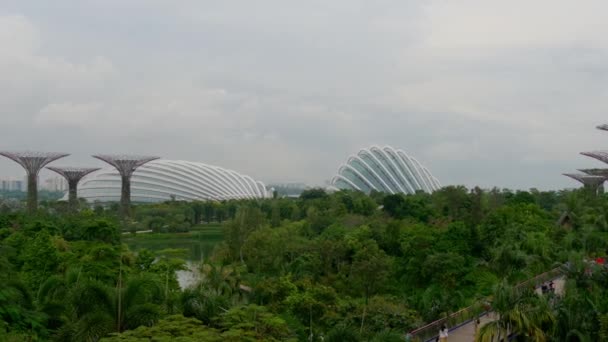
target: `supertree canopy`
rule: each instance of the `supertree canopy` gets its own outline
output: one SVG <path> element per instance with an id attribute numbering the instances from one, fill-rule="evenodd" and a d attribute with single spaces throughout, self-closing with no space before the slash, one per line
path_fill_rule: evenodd
<path id="1" fill-rule="evenodd" d="M 600 176 L 595 176 L 584 174 L 579 174 L 565 173 L 562 175 L 569 177 L 578 181 L 585 185 L 593 186 L 597 186 L 601 184 L 606 180 L 604 177 Z"/>
<path id="2" fill-rule="evenodd" d="M 0 155 L 4 156 L 18 163 L 26 170 L 28 182 L 28 190 L 27 205 L 29 213 L 34 213 L 37 209 L 37 186 L 38 174 L 42 168 L 51 162 L 69 155 L 64 153 L 32 152 L 34 151 L 14 152 L 0 151 Z"/>
<path id="3" fill-rule="evenodd" d="M 582 172 L 588 175 L 595 176 L 601 176 L 605 178 L 608 178 L 608 169 L 594 168 L 590 169 L 578 169 L 578 171 Z"/>
<path id="4" fill-rule="evenodd" d="M 608 124 L 604 124 L 596 126 L 597 129 L 601 130 L 608 131 Z"/>
<path id="5" fill-rule="evenodd" d="M 103 161 L 115 167 L 121 176 L 122 185 L 121 188 L 121 213 L 124 219 L 130 217 L 130 180 L 133 173 L 138 167 L 147 163 L 153 160 L 159 159 L 161 157 L 151 156 L 125 155 L 93 155 L 93 157 Z"/>
<path id="6" fill-rule="evenodd" d="M 605 163 L 608 163 L 608 151 L 592 151 L 588 152 L 581 152 L 581 154 L 587 156 L 601 161 Z"/>
<path id="7" fill-rule="evenodd" d="M 47 167 L 47 169 L 51 170 L 59 174 L 65 178 L 68 184 L 69 192 L 69 201 L 68 199 L 69 206 L 72 211 L 76 210 L 78 201 L 77 196 L 77 189 L 79 181 L 85 176 L 99 169 L 100 168 L 88 168 L 66 167 Z"/>
<path id="8" fill-rule="evenodd" d="M 565 173 L 562 175 L 569 177 L 578 181 L 584 185 L 584 187 L 590 189 L 596 195 L 606 180 L 606 178 L 602 176 L 596 176 L 585 174 L 581 174 Z"/>

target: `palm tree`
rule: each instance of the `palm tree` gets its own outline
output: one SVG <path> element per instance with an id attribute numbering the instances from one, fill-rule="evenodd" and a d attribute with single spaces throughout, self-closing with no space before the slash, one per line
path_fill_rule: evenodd
<path id="1" fill-rule="evenodd" d="M 580 291 L 574 286 L 575 282 L 568 282 L 566 289 L 566 294 L 559 302 L 556 307 L 556 322 L 554 332 L 554 338 L 559 341 L 596 341 L 597 339 L 596 313 L 593 307 L 592 299 L 587 295 L 586 291 Z"/>
<path id="2" fill-rule="evenodd" d="M 231 307 L 229 299 L 214 292 L 199 286 L 199 287 L 184 290 L 181 299 L 183 315 L 187 317 L 194 317 L 206 324 L 211 323 L 212 319 L 216 317 L 220 314 L 227 311 Z"/>
<path id="3" fill-rule="evenodd" d="M 159 280 L 150 276 L 141 276 L 127 280 L 122 288 L 115 289 L 95 280 L 79 280 L 69 274 L 65 279 L 57 276 L 49 278 L 41 287 L 38 296 L 38 301 L 42 310 L 57 320 L 54 327 L 57 328 L 57 340 L 64 341 L 95 341 L 111 332 L 117 332 L 143 325 L 152 325 L 160 317 L 164 298 L 161 284 Z M 119 304 L 121 314 L 119 315 Z"/>
<path id="4" fill-rule="evenodd" d="M 240 276 L 233 268 L 225 266 L 218 266 L 207 264 L 203 264 L 200 269 L 202 276 L 201 280 L 196 287 L 184 290 L 182 297 L 182 306 L 184 315 L 188 317 L 194 317 L 206 323 L 210 323 L 212 319 L 221 313 L 226 311 L 235 305 L 242 304 L 246 301 L 240 288 Z"/>
<path id="5" fill-rule="evenodd" d="M 555 340 L 574 341 L 604 341 L 601 336 L 606 330 L 608 320 L 602 320 L 602 314 L 608 310 L 608 302 L 605 290 L 608 283 L 608 272 L 604 271 L 602 267 L 586 263 L 581 260 L 575 260 L 566 264 L 562 269 L 567 279 L 565 287 L 565 294 L 556 305 L 556 321 L 554 335 Z"/>
<path id="6" fill-rule="evenodd" d="M 42 337 L 44 333 L 44 323 L 46 316 L 35 310 L 32 297 L 25 284 L 15 279 L 5 279 L 1 281 L 0 292 L 0 329 L 10 328 L 9 330 L 15 329 L 23 332 L 27 332 L 27 335 Z"/>
<path id="7" fill-rule="evenodd" d="M 36 310 L 33 298 L 26 284 L 20 280 L 19 275 L 13 268 L 11 258 L 17 256 L 17 250 L 4 244 L 0 243 L 0 340 L 12 340 L 16 341 L 30 339 L 33 337 L 45 338 L 46 330 L 44 324 L 47 318 L 44 314 Z M 14 334 L 11 331 L 21 331 Z"/>
<path id="8" fill-rule="evenodd" d="M 357 342 L 361 340 L 361 339 L 357 331 L 357 328 L 342 324 L 336 326 L 329 331 L 325 340 L 329 342 Z"/>
<path id="9" fill-rule="evenodd" d="M 202 278 L 199 285 L 215 292 L 220 295 L 231 297 L 236 294 L 238 294 L 241 283 L 240 274 L 232 267 L 221 265 L 223 266 L 217 266 L 209 264 L 203 264 L 200 268 Z"/>
<path id="10" fill-rule="evenodd" d="M 495 338 L 499 341 L 506 341 L 510 335 L 523 335 L 528 337 L 528 340 L 539 342 L 543 342 L 547 340 L 547 336 L 544 331 L 543 327 L 554 323 L 555 319 L 546 299 L 537 295 L 532 288 L 516 288 L 508 284 L 504 279 L 496 288 L 493 296 L 492 307 L 497 316 L 495 320 L 488 323 L 482 326 L 476 338 L 476 342 L 492 342 Z"/>

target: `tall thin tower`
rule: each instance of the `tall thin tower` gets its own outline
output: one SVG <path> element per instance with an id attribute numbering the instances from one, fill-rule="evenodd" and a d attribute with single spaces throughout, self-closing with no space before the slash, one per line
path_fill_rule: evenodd
<path id="1" fill-rule="evenodd" d="M 585 187 L 589 189 L 595 194 L 597 194 L 599 190 L 602 185 L 606 180 L 606 178 L 601 176 L 596 176 L 585 174 L 579 174 L 565 173 L 562 175 L 569 177 L 578 181 L 582 183 Z"/>
<path id="2" fill-rule="evenodd" d="M 47 169 L 51 170 L 59 174 L 65 178 L 68 184 L 68 195 L 69 193 L 68 206 L 71 211 L 76 211 L 78 207 L 77 189 L 79 181 L 85 176 L 99 169 L 100 168 L 87 168 L 65 167 L 47 167 Z"/>
<path id="3" fill-rule="evenodd" d="M 26 170 L 27 176 L 28 191 L 27 202 L 27 208 L 29 213 L 32 214 L 36 212 L 38 203 L 38 191 L 37 184 L 39 172 L 44 166 L 53 161 L 69 155 L 64 153 L 56 153 L 34 152 L 29 151 L 23 152 L 12 152 L 0 151 L 0 155 L 4 156 L 18 163 Z"/>
<path id="4" fill-rule="evenodd" d="M 101 160 L 111 165 L 116 168 L 121 176 L 122 185 L 121 194 L 121 214 L 124 219 L 130 217 L 130 182 L 133 172 L 139 167 L 153 160 L 159 159 L 161 157 L 151 156 L 118 155 L 93 155 L 93 157 Z"/>

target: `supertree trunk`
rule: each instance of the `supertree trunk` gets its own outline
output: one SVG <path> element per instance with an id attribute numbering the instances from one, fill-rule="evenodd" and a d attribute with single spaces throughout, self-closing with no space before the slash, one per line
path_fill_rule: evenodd
<path id="1" fill-rule="evenodd" d="M 27 192 L 28 192 L 27 197 L 27 210 L 30 215 L 36 213 L 38 205 L 38 195 L 37 182 L 38 174 L 28 173 L 27 178 L 28 182 L 27 187 L 28 187 Z"/>
<path id="2" fill-rule="evenodd" d="M 148 156 L 111 155 L 94 155 L 93 157 L 101 160 L 115 167 L 121 176 L 122 183 L 121 190 L 121 194 L 120 213 L 123 219 L 129 219 L 131 215 L 130 200 L 130 196 L 131 176 L 136 169 L 148 162 L 159 158 L 160 157 Z"/>
<path id="3" fill-rule="evenodd" d="M 79 204 L 77 194 L 78 180 L 71 180 L 69 181 L 68 182 L 69 189 L 68 198 L 68 207 L 71 212 L 75 212 L 78 211 Z"/>
<path id="4" fill-rule="evenodd" d="M 131 212 L 130 208 L 131 204 L 130 198 L 131 188 L 130 190 L 131 184 L 131 175 L 121 175 L 122 182 L 121 193 L 121 214 L 122 218 L 128 218 L 131 216 Z"/>

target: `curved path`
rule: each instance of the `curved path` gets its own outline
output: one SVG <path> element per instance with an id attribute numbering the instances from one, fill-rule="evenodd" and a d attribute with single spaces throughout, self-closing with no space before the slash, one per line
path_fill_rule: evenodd
<path id="1" fill-rule="evenodd" d="M 463 325 L 450 329 L 449 333 L 448 342 L 470 342 L 474 341 L 475 337 L 476 330 L 475 322 L 471 321 Z M 565 280 L 561 277 L 554 280 L 555 291 L 557 295 L 561 295 L 563 292 Z M 489 322 L 493 321 L 496 317 L 494 313 L 490 312 L 491 313 L 487 314 L 480 318 L 480 326 L 482 326 Z M 542 294 L 541 288 L 537 288 L 536 291 L 538 294 Z"/>

